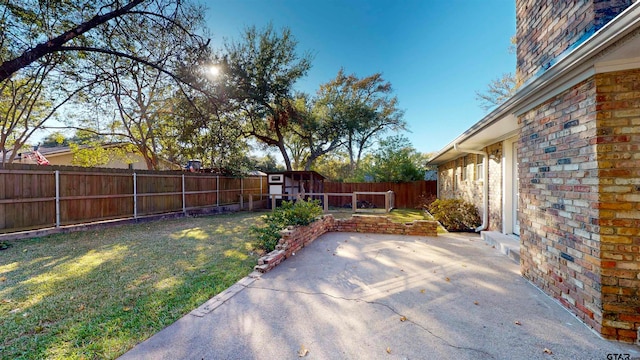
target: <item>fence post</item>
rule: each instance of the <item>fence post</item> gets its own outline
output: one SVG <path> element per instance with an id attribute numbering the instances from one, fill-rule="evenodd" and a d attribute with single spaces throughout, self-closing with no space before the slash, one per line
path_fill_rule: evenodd
<path id="1" fill-rule="evenodd" d="M 249 199 L 248 207 L 250 208 L 247 210 L 252 211 L 253 211 L 253 194 L 249 194 L 248 201 Z"/>
<path id="2" fill-rule="evenodd" d="M 187 214 L 186 213 L 186 203 L 185 184 L 185 176 L 186 175 L 182 174 L 182 207 L 183 213 Z"/>
<path id="3" fill-rule="evenodd" d="M 260 183 L 260 200 L 264 199 L 262 198 L 263 190 L 263 176 L 261 176 L 259 177 Z"/>
<path id="4" fill-rule="evenodd" d="M 56 225 L 56 229 L 60 227 L 60 174 L 59 170 L 55 170 L 55 190 L 56 188 L 55 201 Z"/>
<path id="5" fill-rule="evenodd" d="M 220 195 L 219 188 L 219 176 L 216 176 L 216 207 L 219 207 L 219 193 Z"/>
<path id="6" fill-rule="evenodd" d="M 387 213 L 390 212 L 391 204 L 391 192 L 390 190 L 385 193 L 385 210 Z"/>
<path id="7" fill-rule="evenodd" d="M 241 187 L 240 200 L 240 210 L 243 210 L 243 199 L 244 191 L 243 182 L 243 178 L 241 178 L 241 184 L 240 182 Z"/>
<path id="8" fill-rule="evenodd" d="M 274 211 L 276 207 L 276 196 L 271 194 L 270 196 L 271 196 L 272 207 L 272 211 Z"/>
<path id="9" fill-rule="evenodd" d="M 134 219 L 137 219 L 137 176 L 135 172 L 133 174 L 133 191 L 134 215 Z"/>
<path id="10" fill-rule="evenodd" d="M 354 214 L 357 210 L 357 197 L 356 192 L 353 192 L 352 197 L 352 212 L 354 212 Z"/>
<path id="11" fill-rule="evenodd" d="M 328 194 L 326 193 L 323 194 L 324 200 L 323 198 L 324 202 L 324 212 L 328 212 Z"/>
<path id="12" fill-rule="evenodd" d="M 388 191 L 389 195 L 389 211 L 390 211 L 395 208 L 395 192 L 390 190 Z"/>

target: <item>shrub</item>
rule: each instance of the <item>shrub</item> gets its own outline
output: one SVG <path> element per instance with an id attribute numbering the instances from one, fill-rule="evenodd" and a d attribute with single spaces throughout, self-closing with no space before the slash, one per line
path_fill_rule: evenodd
<path id="1" fill-rule="evenodd" d="M 319 200 L 306 201 L 300 200 L 294 203 L 286 201 L 282 203 L 282 206 L 267 214 L 264 221 L 266 225 L 262 227 L 252 226 L 251 231 L 256 237 L 255 247 L 269 252 L 274 250 L 281 236 L 280 231 L 291 225 L 298 226 L 302 226 L 310 224 L 317 217 L 323 213 Z"/>
<path id="2" fill-rule="evenodd" d="M 476 206 L 461 199 L 437 199 L 430 204 L 429 204 L 427 209 L 431 215 L 445 227 L 449 231 L 468 231 L 476 228 L 481 224 L 480 217 Z"/>
<path id="3" fill-rule="evenodd" d="M 428 210 L 430 205 L 437 199 L 436 195 L 432 194 L 428 194 L 424 192 L 418 197 L 417 201 L 418 203 L 416 207 L 417 209 Z"/>

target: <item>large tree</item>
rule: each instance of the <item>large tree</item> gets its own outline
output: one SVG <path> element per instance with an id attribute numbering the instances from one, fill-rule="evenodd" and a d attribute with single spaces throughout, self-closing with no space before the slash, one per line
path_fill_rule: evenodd
<path id="1" fill-rule="evenodd" d="M 115 27 L 124 22 L 135 22 L 142 31 L 150 23 L 161 24 L 168 28 L 181 27 L 180 22 L 176 21 L 182 14 L 182 7 L 187 2 L 178 0 L 133 0 L 125 2 L 108 0 L 51 1 L 25 0 L 16 2 L 5 0 L 0 6 L 0 19 L 3 30 L 0 34 L 1 59 L 0 68 L 0 81 L 10 78 L 13 74 L 50 54 L 64 54 L 72 59 L 80 51 L 89 51 L 107 53 L 115 56 L 131 58 L 154 66 L 154 59 L 146 59 L 133 52 L 115 52 L 110 46 L 109 40 L 95 36 L 95 29 L 106 29 Z"/>
<path id="2" fill-rule="evenodd" d="M 98 83 L 106 81 L 113 85 L 110 92 L 112 99 L 111 104 L 119 105 L 116 92 L 121 89 L 135 85 L 131 77 L 124 79 L 123 73 L 140 70 L 152 77 L 162 74 L 163 80 L 170 78 L 179 84 L 184 81 L 176 75 L 175 66 L 182 61 L 182 51 L 187 45 L 193 49 L 205 49 L 206 42 L 196 34 L 199 30 L 192 25 L 201 23 L 200 11 L 187 1 L 177 0 L 135 0 L 124 2 L 107 0 L 49 1 L 24 0 L 19 2 L 3 1 L 0 7 L 0 86 L 4 95 L 12 90 L 14 98 L 27 98 L 11 89 L 25 82 L 29 87 L 21 85 L 22 93 L 27 94 L 33 106 L 24 101 L 12 107 L 28 109 L 46 108 L 49 112 L 38 112 L 20 111 L 19 127 L 13 126 L 16 116 L 5 111 L 2 149 L 6 151 L 8 142 L 13 142 L 13 147 L 26 143 L 31 135 L 58 112 L 62 106 L 77 95 L 86 95 L 79 99 L 84 108 L 90 108 L 92 100 L 105 105 L 104 98 L 86 91 Z M 164 40 L 165 48 L 158 49 L 159 39 Z M 144 107 L 149 105 L 149 101 L 137 101 Z M 138 122 L 143 120 L 144 114 L 136 114 Z M 174 50 L 167 53 L 166 47 Z"/>
<path id="3" fill-rule="evenodd" d="M 29 139 L 49 120 L 55 117 L 57 111 L 74 97 L 80 91 L 96 81 L 95 78 L 85 84 L 78 84 L 70 81 L 57 70 L 58 60 L 52 56 L 48 56 L 24 69 L 23 73 L 19 74 L 0 82 L 0 146 L 1 156 L 0 161 L 4 163 L 11 163 L 22 148 L 26 147 Z"/>
<path id="4" fill-rule="evenodd" d="M 292 151 L 295 161 L 299 166 L 304 165 L 304 170 L 310 170 L 315 160 L 322 156 L 331 152 L 335 151 L 343 145 L 346 133 L 346 122 L 342 115 L 333 111 L 331 104 L 326 103 L 328 99 L 323 97 L 320 91 L 317 98 L 309 99 L 305 96 L 299 95 L 294 102 L 294 107 L 296 115 L 292 122 L 291 127 L 292 134 L 290 142 L 299 145 L 296 147 L 289 145 L 290 150 L 298 150 Z"/>
<path id="5" fill-rule="evenodd" d="M 221 75 L 218 80 L 221 84 L 220 91 L 224 92 L 224 96 L 235 106 L 235 114 L 242 123 L 242 129 L 245 136 L 250 137 L 267 146 L 276 148 L 280 151 L 288 171 L 292 169 L 291 160 L 286 147 L 286 138 L 290 128 L 290 122 L 296 115 L 293 103 L 293 84 L 307 73 L 311 66 L 311 57 L 308 53 L 300 55 L 297 48 L 297 41 L 286 27 L 281 32 L 277 32 L 270 25 L 260 30 L 255 27 L 250 27 L 246 29 L 241 40 L 234 42 L 227 42 L 218 57 L 218 63 L 222 68 Z"/>
<path id="6" fill-rule="evenodd" d="M 363 155 L 375 142 L 378 137 L 389 130 L 397 131 L 406 129 L 406 123 L 403 118 L 405 112 L 398 107 L 398 100 L 396 96 L 392 96 L 393 92 L 391 84 L 383 79 L 382 74 L 378 73 L 360 79 L 354 74 L 346 75 L 342 68 L 333 80 L 321 86 L 320 92 L 325 99 L 324 102 L 334 116 L 341 118 L 340 123 L 346 131 L 344 143 L 352 172 L 357 171 L 359 162 Z"/>
<path id="7" fill-rule="evenodd" d="M 347 74 L 341 69 L 335 79 L 321 85 L 315 96 L 298 95 L 294 103 L 294 115 L 289 124 L 293 135 L 291 141 L 297 147 L 288 146 L 290 150 L 295 149 L 300 156 L 293 158 L 298 161 L 303 160 L 305 170 L 310 170 L 317 159 L 330 153 L 342 150 L 348 154 L 350 171 L 355 174 L 359 162 L 365 151 L 371 147 L 379 136 L 390 130 L 401 130 L 405 128 L 403 113 L 397 106 L 397 98 L 391 95 L 392 91 L 390 83 L 385 81 L 379 73 L 363 78 Z"/>
<path id="8" fill-rule="evenodd" d="M 403 135 L 396 135 L 380 140 L 378 148 L 370 155 L 367 169 L 363 169 L 363 174 L 373 181 L 378 182 L 402 182 L 424 180 L 425 172 L 426 157 L 417 151 L 413 147 L 409 140 Z"/>

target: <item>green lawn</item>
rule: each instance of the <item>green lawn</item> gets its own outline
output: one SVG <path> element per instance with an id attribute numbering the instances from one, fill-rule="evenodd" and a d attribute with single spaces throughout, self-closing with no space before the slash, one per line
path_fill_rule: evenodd
<path id="1" fill-rule="evenodd" d="M 259 256 L 253 252 L 247 228 L 259 221 L 260 214 L 239 213 L 207 217 L 175 219 L 68 234 L 61 234 L 35 239 L 12 241 L 9 249 L 0 251 L 0 359 L 72 359 L 115 358 L 176 320 L 251 272 Z"/>
<path id="2" fill-rule="evenodd" d="M 383 213 L 385 212 L 370 214 L 363 212 L 357 214 L 368 215 L 374 215 L 385 216 L 390 217 L 392 221 L 397 222 L 411 222 L 415 220 L 433 220 L 432 216 L 423 210 L 415 209 L 393 209 L 388 213 Z M 329 213 L 333 214 L 336 219 L 342 219 L 349 218 L 353 213 L 350 211 L 342 209 L 334 209 L 333 211 L 329 211 Z M 437 232 L 440 233 L 445 233 L 447 232 L 442 226 L 438 225 Z"/>

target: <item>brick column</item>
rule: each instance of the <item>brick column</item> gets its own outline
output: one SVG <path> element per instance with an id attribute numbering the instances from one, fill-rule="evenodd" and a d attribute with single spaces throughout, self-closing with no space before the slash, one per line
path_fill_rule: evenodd
<path id="1" fill-rule="evenodd" d="M 606 337 L 628 342 L 637 341 L 637 332 L 640 325 L 640 91 L 640 70 L 633 70 L 596 75 L 598 108 L 597 121 L 598 126 L 597 135 L 591 142 L 597 147 L 600 201 L 598 205 L 601 244 L 600 261 L 601 270 L 603 319 L 602 332 Z"/>

